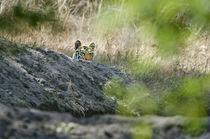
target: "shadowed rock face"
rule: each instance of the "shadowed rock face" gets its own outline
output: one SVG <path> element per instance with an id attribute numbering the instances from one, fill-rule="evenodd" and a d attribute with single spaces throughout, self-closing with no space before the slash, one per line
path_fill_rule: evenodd
<path id="1" fill-rule="evenodd" d="M 114 113 L 116 102 L 113 100 L 105 96 L 102 91 L 102 87 L 108 79 L 115 77 L 121 77 L 125 82 L 129 82 L 129 80 L 121 71 L 109 66 L 88 61 L 79 60 L 74 60 L 62 54 L 53 51 L 43 50 L 39 48 L 31 47 L 24 45 L 20 45 L 0 38 L 0 102 L 6 105 L 8 105 L 34 108 L 43 110 L 65 112 L 70 112 L 75 116 L 89 116 L 95 114 Z"/>

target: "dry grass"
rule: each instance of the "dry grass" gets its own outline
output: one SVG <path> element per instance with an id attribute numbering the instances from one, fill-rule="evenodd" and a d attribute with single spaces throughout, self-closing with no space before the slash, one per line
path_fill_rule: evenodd
<path id="1" fill-rule="evenodd" d="M 143 35 L 144 29 L 139 29 L 133 24 L 126 25 L 117 29 L 114 32 L 104 35 L 97 34 L 92 25 L 98 18 L 101 13 L 101 8 L 104 1 L 102 0 L 88 0 L 84 1 L 76 0 L 53 0 L 51 6 L 58 7 L 57 18 L 61 26 L 57 27 L 58 30 L 54 31 L 56 25 L 52 26 L 49 23 L 41 24 L 34 28 L 30 28 L 29 25 L 24 26 L 28 31 L 19 32 L 14 34 L 6 31 L 1 31 L 0 36 L 16 42 L 50 49 L 64 53 L 71 56 L 73 52 L 73 44 L 78 39 L 82 41 L 83 45 L 87 45 L 93 41 L 97 44 L 96 51 L 95 61 L 119 67 L 131 74 L 132 71 L 128 71 L 125 65 L 127 64 L 131 56 L 139 56 L 139 64 L 142 61 L 149 61 L 157 65 L 158 65 L 158 72 L 150 73 L 151 80 L 158 76 L 165 79 L 164 83 L 167 83 L 170 78 L 182 76 L 189 73 L 195 73 L 204 74 L 210 72 L 210 47 L 209 36 L 207 35 L 199 37 L 196 34 L 196 39 L 192 37 L 189 41 L 188 47 L 182 50 L 180 54 L 169 58 L 161 57 L 156 53 L 157 48 L 153 39 Z M 1 0 L 0 15 L 7 15 L 15 4 L 17 4 L 18 0 Z M 44 0 L 22 0 L 26 7 L 32 10 L 40 10 L 40 4 L 44 2 Z"/>

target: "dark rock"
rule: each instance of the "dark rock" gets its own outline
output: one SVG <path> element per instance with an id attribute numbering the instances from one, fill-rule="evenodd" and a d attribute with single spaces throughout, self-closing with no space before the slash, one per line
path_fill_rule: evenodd
<path id="1" fill-rule="evenodd" d="M 104 133 L 108 138 L 112 138 L 113 136 L 110 132 L 106 131 Z"/>
<path id="2" fill-rule="evenodd" d="M 35 139 L 39 138 L 50 139 L 82 139 L 113 139 L 131 139 L 136 127 L 141 130 L 134 134 L 140 135 L 134 137 L 139 138 L 166 139 L 209 139 L 210 133 L 208 130 L 204 130 L 197 135 L 193 135 L 193 133 L 187 132 L 182 129 L 188 119 L 186 117 L 182 117 L 178 116 L 172 117 L 145 116 L 140 118 L 129 117 L 125 117 L 113 115 L 99 115 L 86 118 L 81 118 L 79 119 L 72 116 L 68 113 L 45 112 L 37 110 L 18 108 L 11 108 L 4 105 L 0 104 L 0 138 L 30 138 Z M 209 116 L 205 118 L 195 118 L 195 120 L 190 119 L 191 122 L 195 121 L 197 122 L 206 124 L 207 127 L 209 127 L 210 123 L 206 123 L 210 118 Z M 149 127 L 152 131 L 150 135 L 141 125 L 137 126 L 133 126 L 137 123 L 142 123 L 144 122 L 148 124 L 147 130 Z M 9 112 L 11 116 L 7 117 Z M 30 119 L 30 122 L 26 121 Z M 146 133 L 144 136 L 144 132 Z"/>
<path id="3" fill-rule="evenodd" d="M 109 79 L 116 76 L 123 78 L 125 82 L 129 82 L 129 80 L 119 69 L 90 61 L 78 60 L 74 60 L 60 53 L 55 52 L 25 45 L 19 45 L 4 39 L 0 39 L 0 89 L 0 95 L 1 97 L 0 102 L 9 106 L 9 105 L 33 108 L 50 111 L 70 112 L 76 116 L 88 116 L 96 114 L 113 113 L 115 112 L 115 107 L 116 103 L 114 100 L 110 99 L 103 94 L 102 89 L 103 84 Z"/>
<path id="4" fill-rule="evenodd" d="M 0 120 L 0 137 L 5 136 L 5 134 L 7 130 L 8 126 L 12 123 L 7 119 L 3 119 L 5 118 L 1 119 Z"/>

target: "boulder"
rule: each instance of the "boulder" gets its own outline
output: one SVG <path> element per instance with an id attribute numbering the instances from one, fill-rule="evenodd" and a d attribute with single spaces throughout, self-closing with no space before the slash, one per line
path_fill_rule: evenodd
<path id="1" fill-rule="evenodd" d="M 102 89 L 107 80 L 112 78 L 119 77 L 126 83 L 130 82 L 123 72 L 113 67 L 89 61 L 81 60 L 75 60 L 63 54 L 48 50 L 44 50 L 37 47 L 31 47 L 27 45 L 23 45 L 12 42 L 5 39 L 0 39 L 0 102 L 8 106 L 16 106 L 39 109 L 42 110 L 62 112 L 69 112 L 75 116 L 81 117 L 94 115 L 95 114 L 103 114 L 107 113 L 111 114 L 115 112 L 116 101 L 108 97 L 104 94 Z"/>

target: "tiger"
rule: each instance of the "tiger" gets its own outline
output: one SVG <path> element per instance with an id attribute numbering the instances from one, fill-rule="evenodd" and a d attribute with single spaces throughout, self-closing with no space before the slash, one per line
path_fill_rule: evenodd
<path id="1" fill-rule="evenodd" d="M 78 39 L 75 43 L 75 53 L 73 55 L 73 59 L 80 59 L 89 60 L 93 60 L 94 55 L 95 43 L 93 42 L 88 46 L 82 46 L 80 41 Z"/>
<path id="2" fill-rule="evenodd" d="M 81 49 L 82 49 L 82 45 L 80 41 L 78 40 L 77 40 L 74 45 L 75 52 L 74 53 L 72 57 L 74 59 L 82 59 L 82 57 L 80 53 Z"/>
<path id="3" fill-rule="evenodd" d="M 87 46 L 83 46 L 83 49 L 81 50 L 82 56 L 83 59 L 86 60 L 93 60 L 94 55 L 95 43 L 92 42 L 87 48 Z"/>

